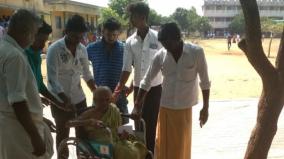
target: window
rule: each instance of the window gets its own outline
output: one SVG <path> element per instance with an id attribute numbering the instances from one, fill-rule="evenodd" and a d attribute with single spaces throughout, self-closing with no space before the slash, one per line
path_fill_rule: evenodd
<path id="1" fill-rule="evenodd" d="M 61 29 L 62 28 L 61 17 L 62 16 L 56 16 L 55 19 L 56 27 L 57 29 Z"/>
<path id="2" fill-rule="evenodd" d="M 223 22 L 227 19 L 226 18 L 220 17 L 216 17 L 215 20 L 215 22 Z"/>
<path id="3" fill-rule="evenodd" d="M 216 10 L 224 10 L 224 6 L 218 5 L 217 7 L 216 5 Z"/>

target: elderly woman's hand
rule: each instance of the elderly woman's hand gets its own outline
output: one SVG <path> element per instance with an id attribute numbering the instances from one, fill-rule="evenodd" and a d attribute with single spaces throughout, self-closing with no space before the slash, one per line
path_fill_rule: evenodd
<path id="1" fill-rule="evenodd" d="M 95 119 L 91 118 L 93 119 L 89 119 L 88 121 L 88 125 L 101 128 L 101 127 L 105 127 L 104 123 L 102 121 Z"/>

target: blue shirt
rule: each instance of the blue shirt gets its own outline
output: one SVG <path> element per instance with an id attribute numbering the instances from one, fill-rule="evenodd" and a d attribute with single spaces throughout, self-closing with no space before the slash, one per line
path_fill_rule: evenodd
<path id="1" fill-rule="evenodd" d="M 119 81 L 121 72 L 122 72 L 123 60 L 124 43 L 118 41 L 114 43 L 114 45 L 113 49 L 109 52 L 107 50 L 106 45 L 104 40 L 102 40 L 97 42 L 89 44 L 87 47 L 88 57 L 92 64 L 93 68 L 93 72 L 96 84 L 96 85 L 101 86 L 108 86 L 113 91 Z"/>

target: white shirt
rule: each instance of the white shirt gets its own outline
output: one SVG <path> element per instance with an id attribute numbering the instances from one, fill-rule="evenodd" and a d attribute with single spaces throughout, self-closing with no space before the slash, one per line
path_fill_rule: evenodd
<path id="1" fill-rule="evenodd" d="M 157 38 L 157 32 L 151 29 L 150 28 L 144 40 L 143 41 L 139 35 L 138 37 L 137 32 L 136 32 L 126 40 L 125 51 L 124 49 L 123 66 L 122 71 L 124 71 L 131 72 L 132 68 L 132 64 L 134 67 L 134 81 L 133 85 L 137 87 L 139 87 L 140 82 L 143 78 L 148 68 L 152 62 L 154 55 L 163 47 L 160 43 Z M 162 82 L 162 75 L 160 71 L 151 82 L 151 86 L 156 86 L 161 84 Z"/>
<path id="2" fill-rule="evenodd" d="M 77 104 L 85 99 L 85 95 L 81 86 L 81 80 L 80 76 L 83 75 L 83 78 L 86 82 L 93 78 L 91 73 L 89 69 L 89 63 L 86 48 L 81 43 L 76 47 L 75 58 L 70 51 L 66 46 L 65 41 L 65 37 L 60 39 L 54 43 L 48 48 L 47 55 L 47 66 L 48 88 L 49 90 L 56 95 L 63 92 L 71 99 L 71 104 Z"/>
<path id="3" fill-rule="evenodd" d="M 161 70 L 164 77 L 162 87 L 161 106 L 172 109 L 182 109 L 190 107 L 198 103 L 198 81 L 197 74 L 199 75 L 200 81 L 200 86 L 202 90 L 210 89 L 210 82 L 208 76 L 206 59 L 202 48 L 192 44 L 184 44 L 183 48 L 183 52 L 177 63 L 171 54 L 164 49 L 161 49 L 155 57 L 152 64 L 149 68 L 145 76 L 141 82 L 140 87 L 141 88 L 148 91 L 150 88 L 151 82 L 154 78 L 157 73 Z"/>
<path id="4" fill-rule="evenodd" d="M 26 101 L 29 111 L 33 114 L 42 117 L 43 111 L 37 88 L 36 80 L 33 74 L 29 64 L 24 53 L 24 51 L 12 37 L 6 34 L 1 42 L 0 40 L 0 101 L 0 111 L 3 112 L 13 113 L 14 109 L 12 108 L 12 104 L 18 102 Z"/>
<path id="5" fill-rule="evenodd" d="M 0 27 L 0 39 L 1 41 L 4 36 L 5 34 L 5 30 L 1 25 Z"/>

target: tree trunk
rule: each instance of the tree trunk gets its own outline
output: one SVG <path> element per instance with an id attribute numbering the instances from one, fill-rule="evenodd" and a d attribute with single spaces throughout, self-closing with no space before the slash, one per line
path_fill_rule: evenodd
<path id="1" fill-rule="evenodd" d="M 275 67 L 271 64 L 265 55 L 262 45 L 261 40 L 261 35 L 259 14 L 257 5 L 256 0 L 240 0 L 243 10 L 245 18 L 246 32 L 246 39 L 241 41 L 238 46 L 243 50 L 251 64 L 260 76 L 262 80 L 263 87 L 262 94 L 259 100 L 258 106 L 257 121 L 255 126 L 251 134 L 248 144 L 245 156 L 245 159 L 266 159 L 268 155 L 269 150 L 274 137 L 277 131 L 277 125 L 279 116 L 284 104 L 284 38 L 284 32 L 283 32 L 277 57 Z"/>
<path id="2" fill-rule="evenodd" d="M 269 44 L 268 53 L 268 58 L 270 58 L 270 54 L 271 46 L 273 38 L 273 36 L 271 36 Z"/>

